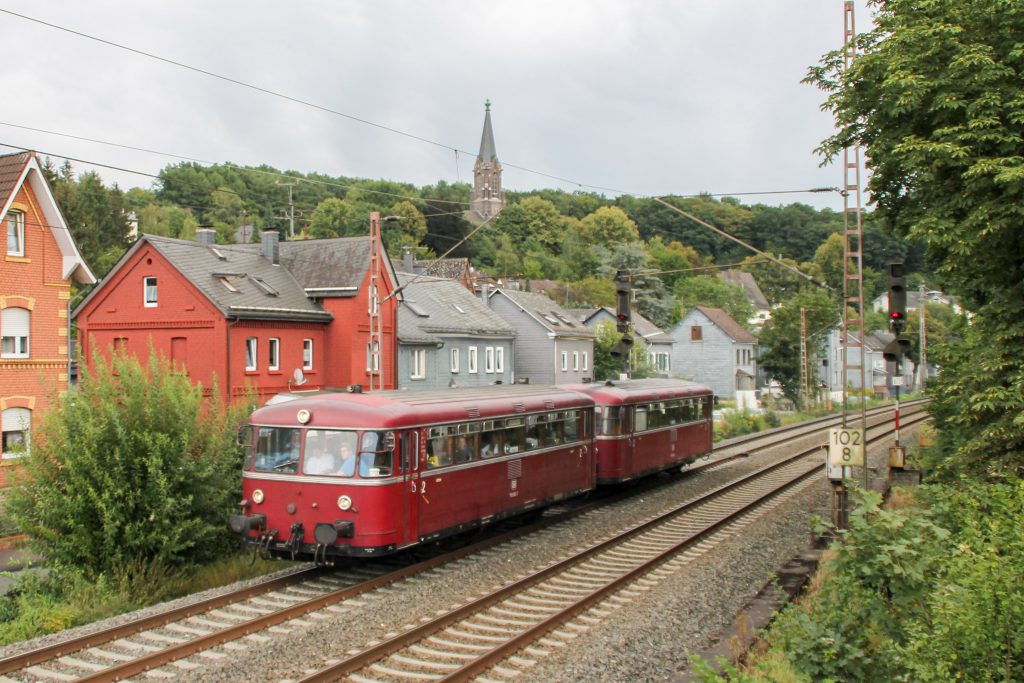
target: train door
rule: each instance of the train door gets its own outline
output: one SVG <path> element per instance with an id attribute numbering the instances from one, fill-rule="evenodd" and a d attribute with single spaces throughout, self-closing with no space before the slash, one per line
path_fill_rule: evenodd
<path id="1" fill-rule="evenodd" d="M 635 470 L 634 457 L 636 436 L 634 432 L 634 406 L 623 404 L 620 408 L 619 418 L 620 422 L 619 426 L 621 437 L 619 441 L 619 463 L 622 473 L 630 477 Z"/>
<path id="2" fill-rule="evenodd" d="M 419 541 L 419 506 L 418 502 L 420 494 L 420 442 L 418 430 L 408 430 L 399 435 L 399 455 L 404 484 L 403 503 L 403 546 Z"/>

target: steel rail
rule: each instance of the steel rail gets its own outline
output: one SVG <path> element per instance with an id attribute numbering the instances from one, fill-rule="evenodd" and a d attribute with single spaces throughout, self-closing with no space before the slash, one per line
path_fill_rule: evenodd
<path id="1" fill-rule="evenodd" d="M 766 475 L 812 455 L 821 453 L 821 445 L 808 448 L 779 460 L 765 468 L 748 474 L 718 487 L 617 535 L 546 567 L 459 607 L 445 614 L 383 641 L 359 653 L 300 679 L 296 683 L 321 683 L 338 680 L 342 676 L 356 672 L 437 632 L 527 589 L 584 561 L 694 508 L 703 506 L 726 493 L 762 478 Z M 799 476 L 798 481 L 820 471 L 820 463 L 816 463 Z M 889 434 L 887 426 L 886 431 L 867 440 L 871 444 Z M 465 677 L 480 673 L 470 664 L 463 668 L 473 671 Z M 761 502 L 780 493 L 780 489 L 762 497 Z M 466 680 L 447 677 L 439 680 Z M 542 623 L 552 622 L 556 617 L 551 617 Z M 740 513 L 736 513 L 729 518 L 734 520 Z M 722 522 L 717 522 L 715 528 L 721 526 Z M 504 652 L 504 645 L 497 648 Z M 514 649 L 521 649 L 521 644 Z"/>

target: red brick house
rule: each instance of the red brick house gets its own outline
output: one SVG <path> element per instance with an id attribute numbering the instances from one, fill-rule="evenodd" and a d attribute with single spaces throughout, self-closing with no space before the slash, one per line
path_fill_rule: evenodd
<path id="1" fill-rule="evenodd" d="M 104 355 L 121 348 L 143 360 L 152 348 L 178 364 L 194 379 L 209 390 L 215 378 L 224 397 L 238 397 L 252 387 L 262 403 L 276 393 L 298 388 L 295 371 L 301 369 L 305 390 L 359 384 L 365 389 L 395 388 L 395 344 L 397 296 L 391 296 L 397 279 L 378 238 L 362 237 L 280 242 L 276 232 L 265 231 L 259 244 L 215 245 L 212 230 L 199 230 L 196 242 L 144 234 L 74 311 L 86 363 L 95 349 Z M 371 303 L 374 286 L 379 304 Z"/>
<path id="2" fill-rule="evenodd" d="M 32 425 L 47 408 L 50 398 L 67 390 L 69 361 L 68 346 L 68 309 L 72 281 L 82 284 L 94 284 L 95 278 L 82 258 L 60 211 L 34 152 L 0 156 L 0 217 L 5 227 L 5 237 L 0 266 L 0 412 L 3 459 L 17 455 L 18 447 L 28 445 Z M 6 473 L 0 467 L 0 486 L 6 483 Z"/>

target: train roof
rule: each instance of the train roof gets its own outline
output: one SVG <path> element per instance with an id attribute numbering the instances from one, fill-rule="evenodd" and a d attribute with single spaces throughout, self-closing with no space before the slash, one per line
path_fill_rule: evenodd
<path id="1" fill-rule="evenodd" d="M 573 385 L 566 387 L 593 397 L 596 403 L 602 405 L 626 403 L 636 403 L 677 398 L 683 398 L 710 395 L 714 392 L 708 387 L 694 382 L 676 379 L 653 378 L 651 379 L 633 379 L 590 384 Z"/>
<path id="2" fill-rule="evenodd" d="M 281 395 L 253 413 L 249 422 L 260 425 L 299 426 L 297 415 L 300 410 L 308 410 L 311 417 L 305 426 L 327 428 L 336 427 L 384 429 L 462 421 L 473 419 L 490 419 L 518 414 L 589 407 L 594 405 L 594 400 L 586 394 L 563 387 L 532 385 L 492 385 L 487 387 L 388 391 L 365 393 L 327 392 Z"/>

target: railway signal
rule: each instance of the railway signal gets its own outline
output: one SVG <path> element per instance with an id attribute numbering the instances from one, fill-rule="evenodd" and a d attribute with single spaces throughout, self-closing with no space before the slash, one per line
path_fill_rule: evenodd
<path id="1" fill-rule="evenodd" d="M 631 321 L 631 297 L 632 289 L 630 271 L 623 269 L 618 270 L 615 278 L 616 298 L 616 311 L 617 331 L 623 334 L 628 334 Z"/>
<path id="2" fill-rule="evenodd" d="M 908 354 L 910 347 L 910 340 L 904 337 L 895 337 L 883 350 L 883 357 L 886 362 L 898 362 L 900 359 Z"/>
<path id="3" fill-rule="evenodd" d="M 903 263 L 891 263 L 889 269 L 889 307 L 890 325 L 894 333 L 899 336 L 906 324 L 906 313 L 907 301 L 905 277 L 905 268 Z"/>

